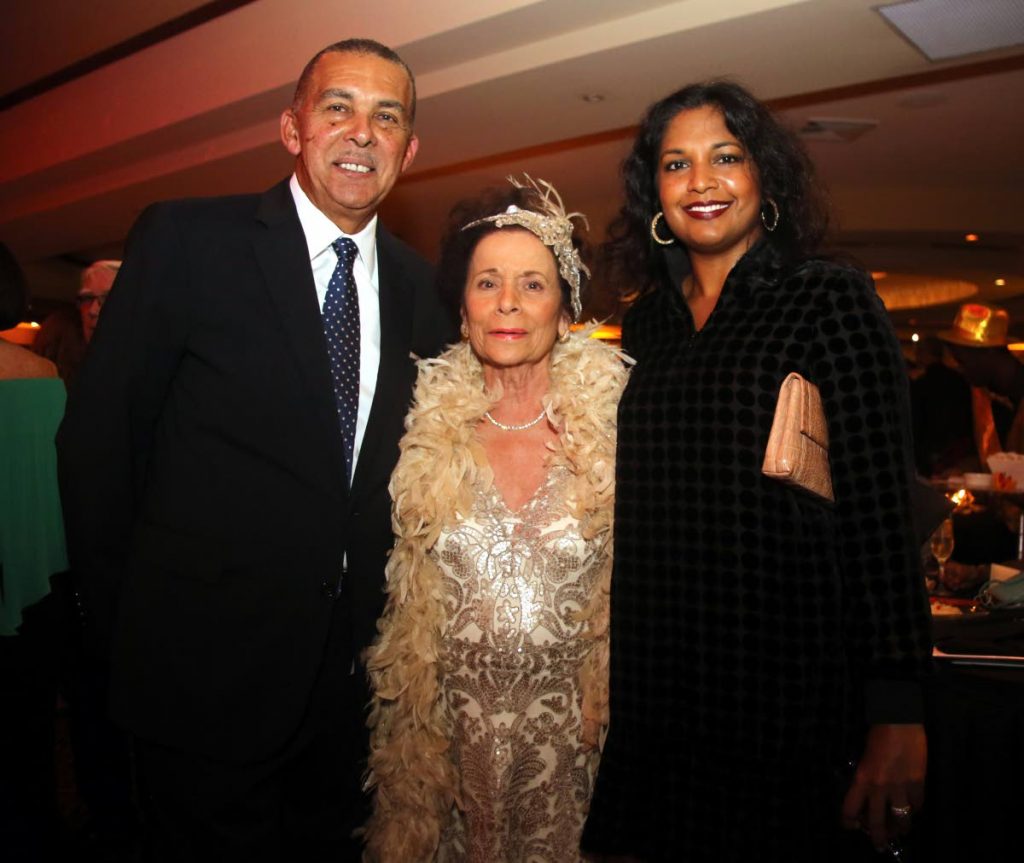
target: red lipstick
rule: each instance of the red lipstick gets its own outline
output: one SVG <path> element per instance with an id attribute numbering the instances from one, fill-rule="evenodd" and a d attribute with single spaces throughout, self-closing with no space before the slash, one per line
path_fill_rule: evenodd
<path id="1" fill-rule="evenodd" d="M 700 220 L 711 220 L 717 218 L 726 212 L 731 206 L 731 202 L 717 201 L 700 201 L 683 207 L 684 212 L 692 218 Z"/>

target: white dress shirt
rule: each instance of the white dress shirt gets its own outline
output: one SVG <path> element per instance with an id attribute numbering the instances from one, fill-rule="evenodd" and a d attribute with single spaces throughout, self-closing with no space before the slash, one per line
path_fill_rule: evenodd
<path id="1" fill-rule="evenodd" d="M 359 252 L 352 268 L 359 301 L 360 339 L 359 395 L 352 465 L 355 471 L 376 387 L 380 358 L 381 329 L 379 307 L 379 287 L 376 248 L 377 215 L 356 235 L 346 235 L 321 211 L 310 201 L 293 173 L 289 185 L 307 245 L 319 306 L 322 312 L 328 285 L 338 260 L 332 244 L 341 237 L 348 236 L 356 245 Z"/>

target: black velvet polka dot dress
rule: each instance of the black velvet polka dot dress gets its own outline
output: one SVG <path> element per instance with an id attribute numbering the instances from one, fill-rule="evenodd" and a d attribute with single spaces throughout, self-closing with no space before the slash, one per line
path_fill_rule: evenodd
<path id="1" fill-rule="evenodd" d="M 844 783 L 838 771 L 865 722 L 918 720 L 914 695 L 930 654 L 929 617 L 909 510 L 909 485 L 913 469 L 906 379 L 899 345 L 869 278 L 853 268 L 815 260 L 786 271 L 763 240 L 735 266 L 706 325 L 698 333 L 676 283 L 639 299 L 625 319 L 623 347 L 637 362 L 620 405 L 612 614 L 611 724 L 584 839 L 584 849 L 671 861 L 832 860 Z M 836 504 L 827 504 L 761 475 L 761 466 L 781 382 L 793 370 L 819 386 L 827 416 Z"/>

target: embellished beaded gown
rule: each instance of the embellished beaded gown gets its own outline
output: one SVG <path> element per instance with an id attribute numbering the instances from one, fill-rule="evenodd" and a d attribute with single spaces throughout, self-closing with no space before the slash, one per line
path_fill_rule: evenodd
<path id="1" fill-rule="evenodd" d="M 476 488 L 472 513 L 444 531 L 431 554 L 442 573 L 446 620 L 442 638 L 440 688 L 453 732 L 451 756 L 461 776 L 462 810 L 454 809 L 443 831 L 437 860 L 476 863 L 564 863 L 579 860 L 579 841 L 598 763 L 598 753 L 582 748 L 580 670 L 594 641 L 582 638 L 582 624 L 575 618 L 590 600 L 605 562 L 603 543 L 584 539 L 564 500 L 568 471 L 556 466 L 522 509 L 510 511 L 495 488 Z"/>
<path id="2" fill-rule="evenodd" d="M 367 665 L 374 685 L 368 784 L 374 791 L 374 808 L 365 830 L 367 858 L 380 863 L 454 861 L 477 863 L 572 863 L 580 858 L 579 840 L 592 792 L 599 755 L 583 746 L 608 726 L 608 598 L 611 571 L 616 409 L 628 373 L 621 354 L 581 332 L 552 349 L 549 392 L 542 401 L 558 437 L 548 445 L 547 476 L 531 500 L 512 513 L 498 494 L 477 427 L 495 400 L 486 390 L 482 368 L 468 343 L 457 344 L 436 360 L 422 361 L 399 463 L 391 480 L 396 544 L 388 563 L 388 600 Z"/>

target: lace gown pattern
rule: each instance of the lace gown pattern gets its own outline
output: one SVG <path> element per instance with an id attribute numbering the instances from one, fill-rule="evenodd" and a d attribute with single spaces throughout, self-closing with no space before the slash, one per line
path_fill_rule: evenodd
<path id="1" fill-rule="evenodd" d="M 477 489 L 472 513 L 442 534 L 432 553 L 442 571 L 447 621 L 441 656 L 441 688 L 453 729 L 452 754 L 460 776 L 461 809 L 455 810 L 441 840 L 438 860 L 478 863 L 562 863 L 580 860 L 579 841 L 597 771 L 598 753 L 582 748 L 580 670 L 591 646 L 575 617 L 596 587 L 605 556 L 598 543 L 583 539 L 564 499 L 568 472 L 555 467 L 530 501 L 512 513 L 495 489 Z"/>

